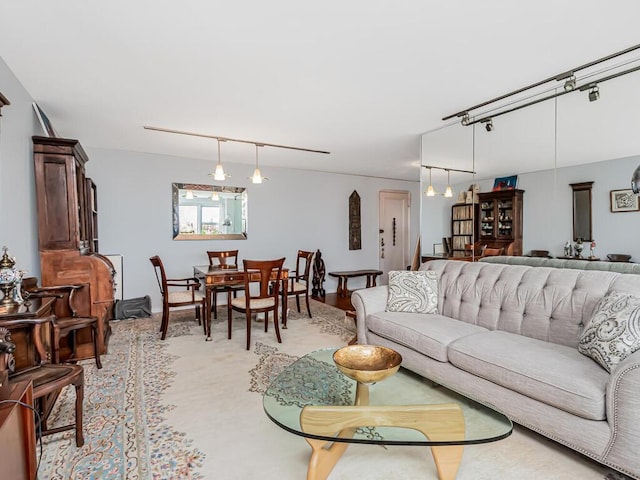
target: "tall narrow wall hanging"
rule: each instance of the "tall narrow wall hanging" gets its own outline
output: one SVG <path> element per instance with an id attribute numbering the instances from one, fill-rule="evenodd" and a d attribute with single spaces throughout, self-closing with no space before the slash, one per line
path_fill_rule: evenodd
<path id="1" fill-rule="evenodd" d="M 361 249 L 361 207 L 360 197 L 355 189 L 349 198 L 349 250 L 357 250 Z"/>

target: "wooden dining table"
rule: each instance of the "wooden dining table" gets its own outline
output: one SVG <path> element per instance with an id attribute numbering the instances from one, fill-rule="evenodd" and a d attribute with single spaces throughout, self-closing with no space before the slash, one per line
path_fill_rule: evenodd
<path id="1" fill-rule="evenodd" d="M 206 340 L 211 342 L 211 312 L 212 306 L 211 297 L 212 293 L 216 287 L 226 286 L 243 285 L 245 281 L 245 271 L 236 265 L 197 265 L 193 267 L 194 271 L 194 276 L 204 282 L 205 290 L 205 309 L 204 318 L 206 333 Z M 288 304 L 287 285 L 289 268 L 282 268 L 281 273 L 282 317 L 282 328 L 287 329 L 287 310 Z M 255 276 L 251 275 L 250 281 L 260 281 L 260 273 L 256 271 Z M 272 274 L 272 280 L 277 280 L 277 270 L 274 270 Z"/>

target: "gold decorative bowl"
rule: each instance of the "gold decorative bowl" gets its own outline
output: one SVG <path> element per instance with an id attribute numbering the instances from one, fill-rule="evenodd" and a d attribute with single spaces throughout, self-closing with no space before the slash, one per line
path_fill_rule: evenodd
<path id="1" fill-rule="evenodd" d="M 402 361 L 401 355 L 397 352 L 387 347 L 371 345 L 351 345 L 339 349 L 334 352 L 333 357 L 334 362 L 339 370 L 348 377 L 361 383 L 373 383 L 378 382 L 396 373 L 398 370 Z"/>

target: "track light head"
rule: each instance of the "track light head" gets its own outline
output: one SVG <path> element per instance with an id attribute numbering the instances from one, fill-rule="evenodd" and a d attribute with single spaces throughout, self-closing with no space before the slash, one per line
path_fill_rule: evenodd
<path id="1" fill-rule="evenodd" d="M 493 131 L 494 127 L 492 120 L 492 118 L 490 118 L 486 121 L 482 123 L 485 123 L 485 128 L 487 132 L 489 132 Z"/>
<path id="2" fill-rule="evenodd" d="M 565 82 L 564 86 L 564 90 L 567 92 L 574 90 L 576 86 L 576 79 L 575 75 L 571 75 Z"/>
<path id="3" fill-rule="evenodd" d="M 467 126 L 469 124 L 470 118 L 468 113 L 466 113 L 462 116 L 461 121 L 461 123 L 463 126 Z"/>
<path id="4" fill-rule="evenodd" d="M 591 102 L 593 102 L 599 99 L 600 95 L 599 91 L 599 87 L 596 85 L 591 88 L 588 95 L 590 103 Z"/>

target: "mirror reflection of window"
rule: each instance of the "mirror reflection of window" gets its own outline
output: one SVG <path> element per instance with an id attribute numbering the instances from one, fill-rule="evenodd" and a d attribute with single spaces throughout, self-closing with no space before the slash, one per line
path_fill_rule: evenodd
<path id="1" fill-rule="evenodd" d="M 206 206 L 202 206 L 202 234 L 209 235 L 222 233 L 219 228 L 220 222 L 220 206 L 214 206 L 210 207 Z"/>
<path id="2" fill-rule="evenodd" d="M 172 188 L 173 216 L 173 240 L 247 239 L 247 193 L 244 187 L 173 183 Z"/>
<path id="3" fill-rule="evenodd" d="M 197 227 L 198 223 L 198 207 L 195 205 L 190 205 L 186 206 L 180 206 L 179 210 L 180 228 L 180 233 L 188 234 L 192 234 L 196 232 Z"/>

